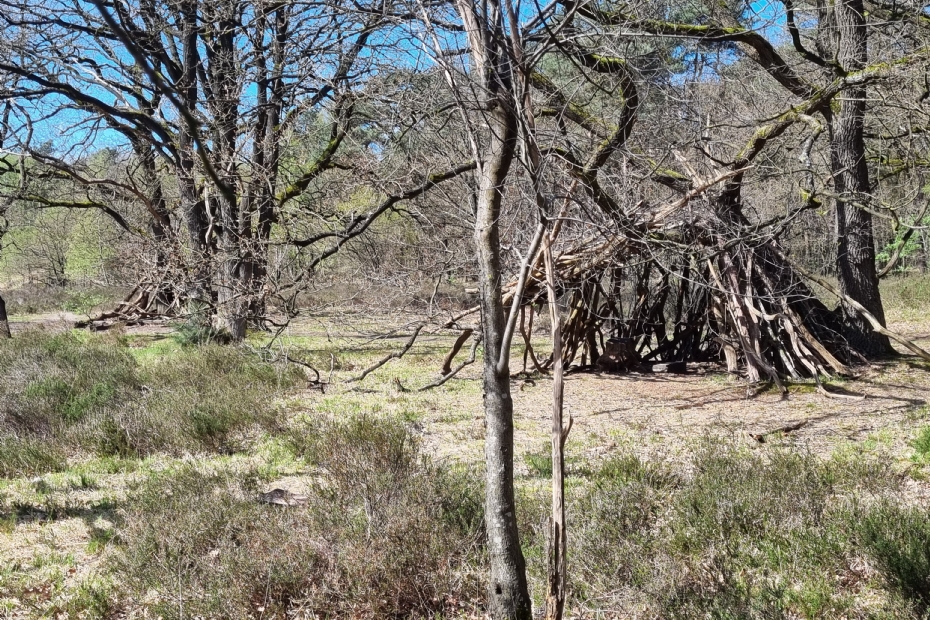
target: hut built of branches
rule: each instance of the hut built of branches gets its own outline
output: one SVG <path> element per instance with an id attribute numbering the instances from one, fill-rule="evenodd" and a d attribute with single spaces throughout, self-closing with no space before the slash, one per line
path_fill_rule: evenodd
<path id="1" fill-rule="evenodd" d="M 846 341 L 838 311 L 831 310 L 816 296 L 807 280 L 814 277 L 792 262 L 779 243 L 779 234 L 792 216 L 753 226 L 742 215 L 731 184 L 714 199 L 704 197 L 705 210 L 684 209 L 695 196 L 688 196 L 668 206 L 644 210 L 634 219 L 616 227 L 614 234 L 584 240 L 562 248 L 555 261 L 560 303 L 565 313 L 561 344 L 564 366 L 620 371 L 667 363 L 723 360 L 729 372 L 744 374 L 750 382 L 771 381 L 781 386 L 783 378 L 802 379 L 852 374 L 849 365 L 866 359 Z M 552 365 L 552 359 L 536 360 L 529 337 L 534 309 L 546 301 L 545 275 L 538 260 L 529 273 L 520 299 L 523 306 L 520 328 L 530 356 L 541 371 Z M 878 330 L 930 361 L 930 355 L 912 343 L 879 325 L 861 306 L 857 309 Z M 505 289 L 505 301 L 512 304 L 518 284 L 513 280 Z M 857 305 L 846 297 L 842 302 Z"/>

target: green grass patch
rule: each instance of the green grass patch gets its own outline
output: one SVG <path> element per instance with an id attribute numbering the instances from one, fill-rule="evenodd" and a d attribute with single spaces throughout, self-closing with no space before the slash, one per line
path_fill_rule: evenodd
<path id="1" fill-rule="evenodd" d="M 264 363 L 255 356 L 235 348 L 212 345 L 166 348 L 156 343 L 156 354 L 135 354 L 125 338 L 70 333 L 56 334 L 30 332 L 0 344 L 0 438 L 0 473 L 6 477 L 61 470 L 66 456 L 87 453 L 102 456 L 137 457 L 160 452 L 175 454 L 203 451 L 231 452 L 243 449 L 259 431 L 278 432 L 283 428 L 283 412 L 273 404 L 276 396 L 304 379 L 300 369 Z"/>
<path id="2" fill-rule="evenodd" d="M 914 450 L 912 459 L 921 463 L 930 463 L 930 426 L 925 426 L 919 430 L 917 435 L 914 439 L 911 444 Z"/>

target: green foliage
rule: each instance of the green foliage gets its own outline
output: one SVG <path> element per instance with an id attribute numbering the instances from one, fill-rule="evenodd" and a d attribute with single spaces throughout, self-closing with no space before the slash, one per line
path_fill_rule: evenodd
<path id="1" fill-rule="evenodd" d="M 442 612 L 450 602 L 469 596 L 477 584 L 458 570 L 475 549 L 476 491 L 460 471 L 436 467 L 420 457 L 414 437 L 397 421 L 358 418 L 337 423 L 316 423 L 306 429 L 314 435 L 298 446 L 320 469 L 303 507 L 287 508 L 259 503 L 257 480 L 253 474 L 210 473 L 189 466 L 159 475 L 144 484 L 125 511 L 125 525 L 117 536 L 123 553 L 114 559 L 114 567 L 125 580 L 135 603 L 164 618 L 195 617 L 282 617 L 299 609 L 326 617 L 422 617 Z M 184 610 L 176 603 L 183 596 Z"/>
<path id="2" fill-rule="evenodd" d="M 907 599 L 913 601 L 924 611 L 930 611 L 930 515 L 925 509 L 917 507 L 904 507 L 886 500 L 856 515 L 862 546 L 877 563 L 888 581 Z"/>
<path id="3" fill-rule="evenodd" d="M 914 449 L 914 460 L 925 463 L 930 462 L 930 425 L 921 429 L 916 437 L 911 444 Z"/>
<path id="4" fill-rule="evenodd" d="M 534 452 L 527 452 L 524 456 L 524 460 L 531 476 L 541 478 L 551 478 L 553 465 L 551 448 L 547 445 Z"/>
<path id="5" fill-rule="evenodd" d="M 0 343 L 0 431 L 4 441 L 0 454 L 0 469 L 7 475 L 28 474 L 60 469 L 65 454 L 87 451 L 100 455 L 138 456 L 160 451 L 175 453 L 205 450 L 228 452 L 244 448 L 250 428 L 281 429 L 281 413 L 272 403 L 274 393 L 294 385 L 303 377 L 298 369 L 275 367 L 236 349 L 214 345 L 187 348 L 140 362 L 120 338 L 31 332 Z"/>
<path id="6" fill-rule="evenodd" d="M 228 333 L 215 327 L 208 322 L 199 318 L 194 318 L 188 321 L 176 324 L 171 335 L 172 339 L 178 344 L 182 346 L 195 346 L 212 343 L 223 344 L 228 344 L 231 340 Z"/>
<path id="7" fill-rule="evenodd" d="M 646 463 L 629 454 L 614 457 L 601 466 L 576 498 L 568 502 L 573 568 L 572 578 L 580 606 L 595 601 L 598 606 L 635 604 L 653 616 L 673 618 L 792 618 L 845 617 L 857 615 L 856 595 L 866 587 L 883 587 L 858 569 L 854 559 L 866 556 L 893 590 L 873 611 L 881 617 L 920 617 L 919 609 L 926 609 L 930 582 L 930 519 L 924 511 L 887 500 L 866 503 L 857 498 L 894 497 L 901 493 L 899 477 L 890 474 L 882 458 L 837 458 L 825 461 L 803 453 L 772 451 L 761 454 L 724 445 L 699 445 L 688 476 L 678 475 L 666 462 Z"/>
<path id="8" fill-rule="evenodd" d="M 98 307 L 110 301 L 110 296 L 103 293 L 91 290 L 77 290 L 70 293 L 64 303 L 64 309 L 70 312 L 81 314 L 89 314 Z"/>
<path id="9" fill-rule="evenodd" d="M 4 237 L 3 250 L 0 254 L 0 281 L 11 279 L 40 283 L 50 287 L 63 287 L 71 283 L 85 284 L 91 279 L 99 278 L 114 267 L 115 250 L 120 233 L 114 222 L 106 215 L 95 210 L 70 210 L 66 208 L 36 208 L 28 203 L 14 203 L 8 214 L 9 228 Z"/>
<path id="10" fill-rule="evenodd" d="M 884 263 L 890 260 L 895 253 L 899 251 L 901 259 L 905 259 L 914 254 L 923 251 L 919 233 L 910 235 L 906 242 L 904 236 L 910 229 L 906 227 L 900 227 L 894 239 L 885 246 L 876 256 L 876 260 L 880 263 Z M 930 222 L 930 215 L 928 215 L 914 225 L 927 226 Z M 925 186 L 920 191 L 925 195 L 930 195 L 930 186 Z M 901 272 L 905 271 L 904 265 L 902 261 L 894 271 Z"/>

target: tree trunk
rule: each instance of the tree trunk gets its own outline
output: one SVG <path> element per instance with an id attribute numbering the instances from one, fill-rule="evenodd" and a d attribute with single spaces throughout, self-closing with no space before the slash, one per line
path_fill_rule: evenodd
<path id="1" fill-rule="evenodd" d="M 0 295 L 0 339 L 4 339 L 11 338 L 11 333 L 6 308 L 5 301 Z"/>
<path id="2" fill-rule="evenodd" d="M 214 5 L 214 11 L 205 11 L 204 15 L 216 23 L 216 30 L 208 36 L 202 36 L 207 57 L 210 61 L 206 75 L 214 96 L 209 103 L 214 121 L 211 128 L 217 179 L 216 184 L 218 192 L 214 217 L 216 221 L 218 277 L 216 284 L 217 299 L 215 325 L 226 332 L 233 342 L 241 341 L 245 337 L 251 269 L 247 256 L 251 227 L 251 218 L 244 218 L 242 212 L 243 207 L 234 189 L 240 186 L 237 170 L 237 126 L 240 122 L 238 105 L 242 78 L 237 60 L 236 43 L 234 36 L 237 4 L 222 2 Z M 252 173 L 262 174 L 260 169 Z"/>
<path id="3" fill-rule="evenodd" d="M 885 326 L 885 321 L 876 268 L 872 218 L 869 212 L 854 205 L 867 203 L 870 191 L 869 174 L 865 156 L 864 125 L 866 90 L 864 86 L 855 86 L 842 92 L 838 99 L 838 108 L 830 120 L 831 153 L 834 187 L 837 197 L 835 202 L 836 264 L 840 291 L 862 305 Z M 846 71 L 860 70 L 866 66 L 868 59 L 866 24 L 862 0 L 842 0 L 834 5 L 834 40 L 839 62 Z M 867 356 L 882 356 L 893 352 L 888 338 L 875 332 L 867 321 L 844 303 L 841 310 L 847 340 L 854 349 Z"/>
<path id="4" fill-rule="evenodd" d="M 475 230 L 475 238 L 479 259 L 483 338 L 485 344 L 483 377 L 486 430 L 485 452 L 486 460 L 486 520 L 491 566 L 489 593 L 491 616 L 497 620 L 511 619 L 522 620 L 531 618 L 531 606 L 526 578 L 525 563 L 518 536 L 513 480 L 513 404 L 510 390 L 509 355 L 502 348 L 507 313 L 502 298 L 502 273 L 500 253 L 499 221 L 503 182 L 513 157 L 513 139 L 516 127 L 509 115 L 499 105 L 493 116 L 488 158 L 482 167 Z"/>
<path id="5" fill-rule="evenodd" d="M 469 0 L 458 0 L 456 8 L 466 28 L 474 70 L 486 132 L 474 132 L 471 137 L 478 167 L 478 189 L 474 234 L 478 263 L 484 349 L 483 376 L 485 420 L 486 493 L 485 516 L 490 561 L 489 610 L 494 620 L 531 620 L 531 608 L 524 560 L 518 534 L 513 479 L 514 442 L 513 405 L 510 389 L 509 346 L 505 347 L 505 334 L 508 315 L 503 299 L 500 232 L 499 223 L 505 182 L 514 158 L 517 136 L 517 121 L 514 110 L 514 90 L 510 61 L 513 51 L 506 48 L 507 38 L 502 28 L 503 14 L 499 0 L 474 3 Z"/>
<path id="6" fill-rule="evenodd" d="M 927 231 L 922 229 L 919 232 L 921 240 L 920 268 L 922 274 L 926 274 L 930 268 L 930 235 L 928 235 Z"/>
<path id="7" fill-rule="evenodd" d="M 194 128 L 187 125 L 182 119 L 179 129 L 178 147 L 179 159 L 178 181 L 181 207 L 188 238 L 185 292 L 189 313 L 195 320 L 205 321 L 208 308 L 212 305 L 212 293 L 210 287 L 210 250 L 208 237 L 212 234 L 206 200 L 197 189 L 194 153 Z M 196 110 L 198 96 L 197 67 L 200 62 L 197 37 L 197 3 L 187 0 L 181 4 L 183 27 L 183 76 L 179 91 L 182 103 L 189 111 Z"/>

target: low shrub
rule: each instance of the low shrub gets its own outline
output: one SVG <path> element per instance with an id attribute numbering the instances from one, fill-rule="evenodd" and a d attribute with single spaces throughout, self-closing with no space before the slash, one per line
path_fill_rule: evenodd
<path id="1" fill-rule="evenodd" d="M 540 478 L 551 478 L 553 465 L 552 458 L 552 448 L 547 445 L 534 452 L 528 452 L 524 454 L 524 460 L 530 476 Z"/>
<path id="2" fill-rule="evenodd" d="M 171 334 L 171 338 L 180 345 L 187 347 L 213 343 L 218 344 L 229 344 L 230 340 L 229 334 L 221 329 L 217 328 L 205 320 L 198 318 L 194 318 L 185 322 L 178 323 L 174 325 L 174 330 Z"/>
<path id="3" fill-rule="evenodd" d="M 338 423 L 316 423 L 306 428 L 306 442 L 298 448 L 319 470 L 305 505 L 288 508 L 257 502 L 259 490 L 254 475 L 203 472 L 191 466 L 148 480 L 124 512 L 124 525 L 118 537 L 122 550 L 114 566 L 129 587 L 128 596 L 159 617 L 373 617 L 426 616 L 456 609 L 478 590 L 468 561 L 480 550 L 480 488 L 467 472 L 438 466 L 421 457 L 414 437 L 399 423 L 360 417 Z"/>
<path id="4" fill-rule="evenodd" d="M 569 502 L 570 574 L 577 607 L 600 610 L 645 609 L 648 615 L 666 618 L 811 618 L 860 617 L 863 610 L 860 592 L 872 590 L 870 610 L 882 617 L 921 618 L 927 607 L 930 584 L 930 517 L 917 508 L 900 508 L 902 488 L 899 476 L 891 475 L 880 457 L 823 459 L 793 451 L 750 451 L 723 444 L 707 444 L 697 447 L 687 476 L 674 474 L 683 469 L 622 455 L 605 462 Z"/>
<path id="5" fill-rule="evenodd" d="M 913 602 L 924 613 L 930 613 L 930 514 L 924 509 L 917 507 L 907 507 L 885 500 L 856 515 L 855 521 L 858 525 L 859 542 L 881 569 L 888 583 L 900 592 L 904 598 Z"/>
<path id="6" fill-rule="evenodd" d="M 243 448 L 251 429 L 281 430 L 280 412 L 271 404 L 274 393 L 296 384 L 303 375 L 295 368 L 282 370 L 234 348 L 211 345 L 189 348 L 139 363 L 119 337 L 29 332 L 0 344 L 0 433 L 10 438 L 0 450 L 0 470 L 9 475 L 39 473 L 57 468 L 63 455 L 82 450 L 101 455 L 138 456 L 160 451 L 174 453 L 209 450 L 228 452 Z"/>
<path id="7" fill-rule="evenodd" d="M 22 438 L 15 435 L 6 435 L 0 434 L 0 477 L 9 478 L 21 476 L 32 476 L 37 474 L 64 470 L 66 466 L 66 456 L 58 446 L 33 438 Z"/>

